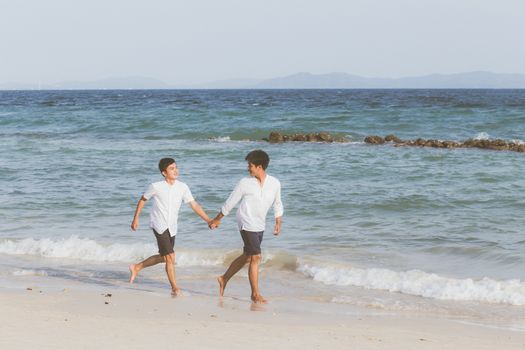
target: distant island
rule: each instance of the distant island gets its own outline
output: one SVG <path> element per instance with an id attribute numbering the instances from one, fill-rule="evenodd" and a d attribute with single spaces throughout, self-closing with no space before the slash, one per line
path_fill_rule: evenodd
<path id="1" fill-rule="evenodd" d="M 100 80 L 83 82 L 79 81 L 58 83 L 51 85 L 19 84 L 15 83 L 0 83 L 0 90 L 36 90 L 41 89 L 45 90 L 116 89 L 401 89 L 405 88 L 410 89 L 525 89 L 525 74 L 504 74 L 480 71 L 454 74 L 434 74 L 422 76 L 398 78 L 372 78 L 344 73 L 314 74 L 304 72 L 282 77 L 262 80 L 252 79 L 239 79 L 225 80 L 196 85 L 181 85 L 169 84 L 160 80 L 146 77 L 131 77 L 109 78 Z"/>

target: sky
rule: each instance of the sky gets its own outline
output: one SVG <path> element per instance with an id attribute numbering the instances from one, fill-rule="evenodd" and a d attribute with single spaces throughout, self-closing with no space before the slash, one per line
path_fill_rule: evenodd
<path id="1" fill-rule="evenodd" d="M 140 76 L 158 79 L 170 84 L 196 84 L 238 78 L 268 79 L 303 72 L 318 74 L 341 72 L 369 77 L 395 78 L 436 73 L 448 74 L 481 70 L 499 73 L 525 73 L 525 0 L 233 0 L 88 0 L 0 0 L 0 84 L 9 82 L 50 84 L 68 81 L 91 81 L 112 77 Z"/>

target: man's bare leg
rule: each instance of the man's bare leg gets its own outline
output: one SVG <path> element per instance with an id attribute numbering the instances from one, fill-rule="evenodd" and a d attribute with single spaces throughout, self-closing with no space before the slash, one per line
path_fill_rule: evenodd
<path id="1" fill-rule="evenodd" d="M 258 274 L 259 264 L 261 260 L 261 254 L 251 256 L 248 273 L 251 289 L 251 300 L 255 303 L 264 303 L 268 302 L 260 295 L 258 284 Z"/>
<path id="2" fill-rule="evenodd" d="M 159 255 L 154 255 L 137 264 L 133 264 L 129 265 L 130 275 L 129 284 L 133 283 L 138 273 L 138 272 L 147 267 L 152 266 L 165 261 L 164 257 L 163 257 Z"/>
<path id="3" fill-rule="evenodd" d="M 226 272 L 221 276 L 217 278 L 219 285 L 219 292 L 220 296 L 223 296 L 225 287 L 228 282 L 244 265 L 250 261 L 250 256 L 248 256 L 243 253 L 243 254 L 236 258 L 230 265 Z"/>
<path id="4" fill-rule="evenodd" d="M 176 282 L 175 269 L 174 265 L 175 261 L 175 253 L 172 253 L 165 256 L 166 266 L 166 272 L 172 289 L 172 293 L 170 293 L 174 296 L 176 296 L 181 295 L 180 290 L 177 286 Z"/>

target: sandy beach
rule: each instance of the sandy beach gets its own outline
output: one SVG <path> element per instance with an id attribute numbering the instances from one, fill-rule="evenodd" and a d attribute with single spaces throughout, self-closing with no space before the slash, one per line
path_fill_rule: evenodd
<path id="1" fill-rule="evenodd" d="M 310 302 L 275 301 L 263 306 L 255 306 L 247 300 L 224 297 L 198 296 L 185 296 L 174 298 L 163 294 L 131 290 L 77 290 L 47 291 L 39 288 L 23 289 L 0 289 L 1 314 L 0 349 L 24 349 L 32 347 L 39 349 L 135 349 L 151 348 L 172 349 L 349 349 L 494 349 L 525 349 L 525 334 L 521 332 L 484 326 L 449 319 L 398 313 L 381 313 L 365 309 L 355 309 L 354 313 L 343 315 L 332 312 L 338 305 Z"/>

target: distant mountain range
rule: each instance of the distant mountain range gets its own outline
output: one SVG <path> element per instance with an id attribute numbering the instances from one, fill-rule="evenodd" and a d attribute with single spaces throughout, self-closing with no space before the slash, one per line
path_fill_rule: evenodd
<path id="1" fill-rule="evenodd" d="M 370 78 L 344 73 L 314 74 L 308 73 L 299 73 L 287 76 L 264 80 L 248 79 L 225 80 L 196 85 L 171 85 L 160 80 L 144 77 L 133 77 L 111 78 L 87 82 L 73 81 L 50 85 L 34 86 L 36 85 L 9 83 L 0 83 L 0 90 L 71 89 L 75 90 L 80 89 L 358 89 L 427 88 L 431 89 L 448 88 L 468 89 L 469 88 L 498 89 L 502 88 L 521 89 L 525 88 L 525 74 L 504 74 L 479 71 L 455 74 L 435 74 L 422 76 L 398 78 Z"/>
<path id="2" fill-rule="evenodd" d="M 129 77 L 117 77 L 109 78 L 93 81 L 69 81 L 50 85 L 9 83 L 0 84 L 0 90 L 71 90 L 80 90 L 84 89 L 88 90 L 97 89 L 170 89 L 174 87 L 162 81 L 156 79 L 144 77 L 131 76 Z"/>
<path id="3" fill-rule="evenodd" d="M 373 88 L 371 89 L 380 88 L 525 88 L 525 75 L 521 74 L 499 74 L 487 72 L 467 72 L 469 73 L 449 74 L 435 74 L 423 76 L 398 78 L 369 78 L 343 73 L 335 73 L 316 75 L 308 73 L 300 73 L 285 77 L 267 80 L 260 82 L 253 87 L 258 88 L 292 88 L 296 87 L 307 88 Z"/>

